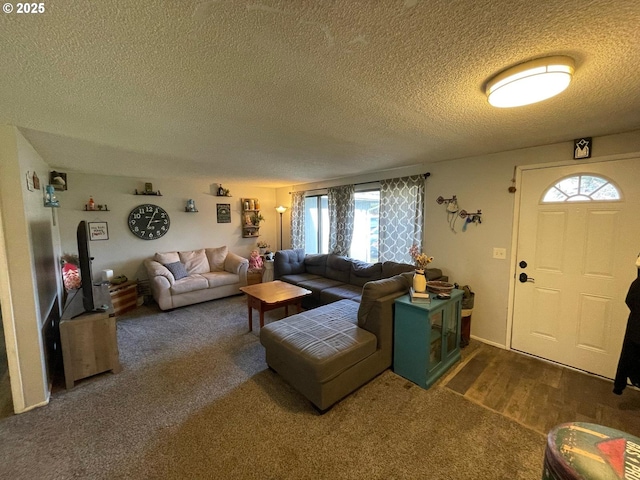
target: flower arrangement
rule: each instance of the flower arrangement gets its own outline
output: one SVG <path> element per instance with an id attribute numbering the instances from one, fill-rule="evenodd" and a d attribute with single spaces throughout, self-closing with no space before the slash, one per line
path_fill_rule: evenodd
<path id="1" fill-rule="evenodd" d="M 415 263 L 417 269 L 423 270 L 427 269 L 429 263 L 433 262 L 433 257 L 427 255 L 419 251 L 418 247 L 414 244 L 409 250 L 409 252 Z"/>
<path id="2" fill-rule="evenodd" d="M 263 241 L 258 241 L 257 243 L 257 247 L 266 249 L 270 248 L 270 246 L 267 242 Z"/>

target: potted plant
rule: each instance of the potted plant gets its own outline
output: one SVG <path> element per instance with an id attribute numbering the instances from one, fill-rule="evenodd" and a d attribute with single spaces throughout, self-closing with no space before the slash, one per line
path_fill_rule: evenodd
<path id="1" fill-rule="evenodd" d="M 252 224 L 257 227 L 258 226 L 260 225 L 260 222 L 264 220 L 264 217 L 258 212 L 257 212 L 252 215 L 251 220 Z"/>

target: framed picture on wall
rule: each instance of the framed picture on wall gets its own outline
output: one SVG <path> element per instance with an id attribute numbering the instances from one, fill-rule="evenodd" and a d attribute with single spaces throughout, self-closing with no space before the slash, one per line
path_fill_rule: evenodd
<path id="1" fill-rule="evenodd" d="M 62 191 L 67 190 L 67 174 L 63 172 L 51 171 L 49 175 L 49 184 L 53 185 L 54 189 L 58 191 Z"/>
<path id="2" fill-rule="evenodd" d="M 231 217 L 230 204 L 217 204 L 217 223 L 231 223 Z"/>
<path id="3" fill-rule="evenodd" d="M 90 237 L 90 241 L 103 240 L 107 240 L 109 239 L 107 222 L 89 222 L 88 225 Z"/>

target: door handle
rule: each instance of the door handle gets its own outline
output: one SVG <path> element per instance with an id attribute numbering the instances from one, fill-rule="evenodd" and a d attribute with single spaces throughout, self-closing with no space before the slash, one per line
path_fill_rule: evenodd
<path id="1" fill-rule="evenodd" d="M 519 280 L 521 283 L 532 282 L 530 283 L 535 283 L 535 279 L 530 277 L 525 273 L 524 272 L 519 275 Z"/>

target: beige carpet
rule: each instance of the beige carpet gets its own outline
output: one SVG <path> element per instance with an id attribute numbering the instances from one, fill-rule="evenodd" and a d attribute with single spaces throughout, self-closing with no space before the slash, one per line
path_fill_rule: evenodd
<path id="1" fill-rule="evenodd" d="M 73 390 L 56 393 L 47 407 L 0 421 L 0 478 L 22 479 L 47 478 L 323 478 L 540 479 L 545 441 L 545 437 L 439 386 L 425 391 L 388 370 L 320 417 L 307 401 L 267 368 L 257 332 L 248 333 L 244 297 L 234 297 L 161 313 L 156 308 L 142 307 L 118 322 L 119 347 L 123 370 L 119 375 L 103 374 L 79 383 Z M 270 312 L 272 320 L 282 313 Z"/>

